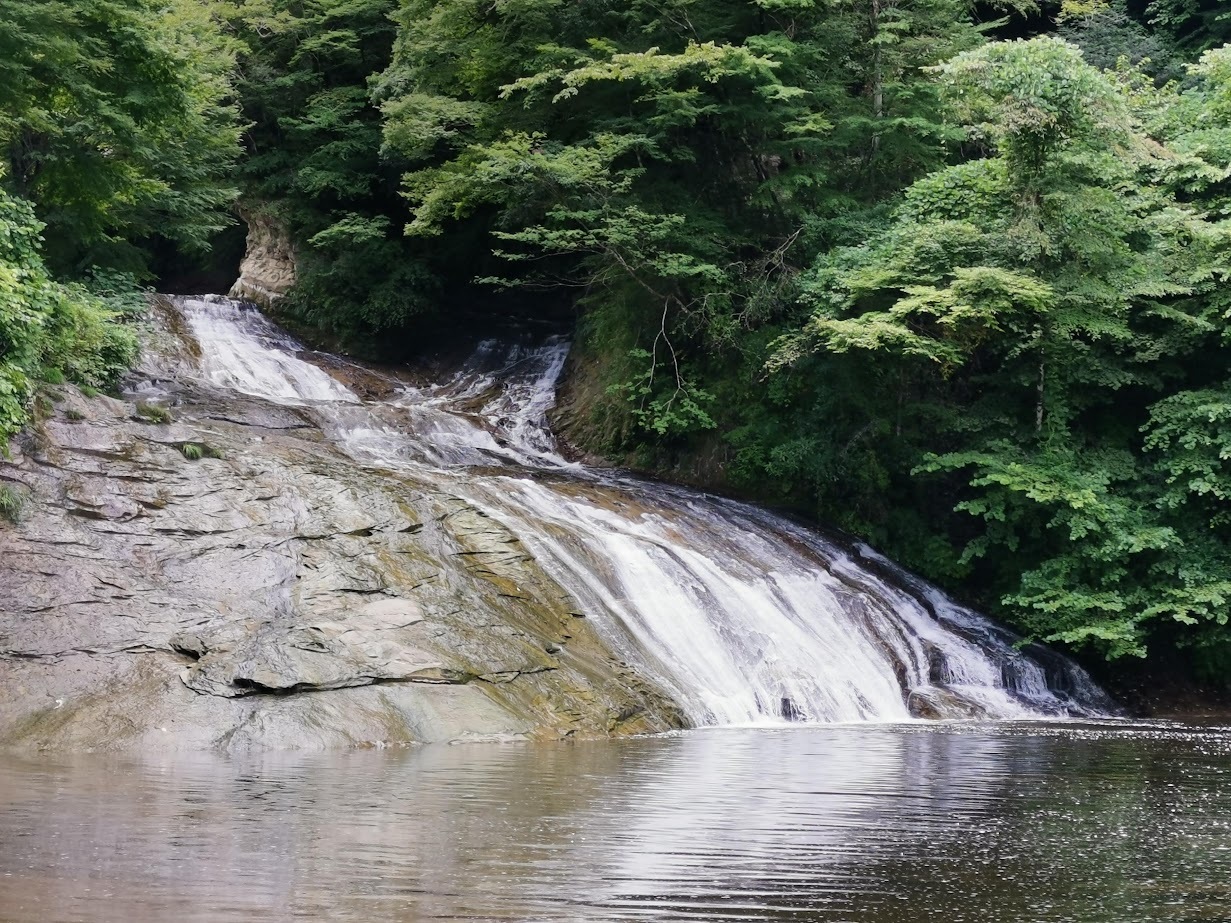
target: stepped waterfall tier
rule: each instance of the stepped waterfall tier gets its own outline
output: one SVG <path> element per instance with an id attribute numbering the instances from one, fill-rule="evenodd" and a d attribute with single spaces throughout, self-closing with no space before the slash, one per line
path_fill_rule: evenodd
<path id="1" fill-rule="evenodd" d="M 17 746 L 321 747 L 459 739 L 647 733 L 685 726 L 1098 715 L 1113 706 L 1076 665 L 967 610 L 858 543 L 822 534 L 746 504 L 572 463 L 560 455 L 546 422 L 569 345 L 561 337 L 485 340 L 460 367 L 432 381 L 306 350 L 249 305 L 214 297 L 160 301 L 158 327 L 123 400 L 85 397 L 66 387 L 62 403 L 3 467 L 34 498 L 22 524 L 0 531 L 0 554 L 11 563 L 0 577 L 0 743 Z"/>

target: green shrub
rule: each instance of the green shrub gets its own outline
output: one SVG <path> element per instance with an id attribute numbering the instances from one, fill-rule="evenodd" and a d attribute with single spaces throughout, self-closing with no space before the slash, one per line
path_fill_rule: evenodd
<path id="1" fill-rule="evenodd" d="M 178 447 L 185 458 L 191 461 L 195 461 L 205 458 L 222 458 L 222 454 L 215 448 L 205 443 L 185 442 Z"/>
<path id="2" fill-rule="evenodd" d="M 173 421 L 173 417 L 168 409 L 162 406 L 143 402 L 136 403 L 136 413 L 139 418 L 144 421 L 157 424 L 169 424 Z"/>
<path id="3" fill-rule="evenodd" d="M 28 204 L 0 190 L 0 447 L 29 421 L 34 397 L 33 381 L 69 381 L 94 389 L 110 386 L 130 367 L 138 351 L 135 332 L 119 324 L 104 302 L 80 285 L 58 283 L 49 276 L 41 256 L 41 225 Z"/>
<path id="4" fill-rule="evenodd" d="M 28 494 L 24 488 L 11 485 L 0 485 L 0 518 L 14 524 L 18 523 L 21 519 L 29 500 Z"/>

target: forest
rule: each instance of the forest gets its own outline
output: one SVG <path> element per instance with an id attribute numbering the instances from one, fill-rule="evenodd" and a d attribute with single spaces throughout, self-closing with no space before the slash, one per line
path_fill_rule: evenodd
<path id="1" fill-rule="evenodd" d="M 854 535 L 1033 638 L 1067 646 L 1090 660 L 1156 660 L 1215 683 L 1231 685 L 1231 9 L 1218 0 L 573 0 L 0 0 L 0 441 L 37 419 L 39 388 L 65 382 L 104 391 L 135 361 L 145 293 L 191 270 L 235 273 L 247 215 L 260 214 L 284 230 L 295 249 L 298 284 L 275 310 L 306 337 L 387 361 L 409 356 L 456 325 L 529 316 L 575 329 L 564 435 L 581 450 L 645 472 L 764 502 Z"/>

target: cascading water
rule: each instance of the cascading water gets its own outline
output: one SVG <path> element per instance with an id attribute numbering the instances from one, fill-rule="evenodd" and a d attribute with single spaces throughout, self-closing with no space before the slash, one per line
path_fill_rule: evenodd
<path id="1" fill-rule="evenodd" d="M 560 456 L 545 423 L 569 344 L 557 337 L 533 346 L 486 341 L 451 379 L 428 387 L 401 386 L 390 400 L 366 401 L 303 355 L 302 348 L 253 309 L 225 299 L 179 299 L 179 307 L 200 347 L 200 371 L 214 386 L 309 409 L 335 441 L 360 463 L 411 470 L 464 497 L 513 530 L 635 669 L 655 677 L 696 725 L 907 719 L 913 717 L 1019 717 L 1101 714 L 1110 704 L 1080 669 L 1056 654 L 1035 647 L 1019 651 L 1013 634 L 955 603 L 861 545 L 845 546 L 756 507 L 572 464 Z"/>

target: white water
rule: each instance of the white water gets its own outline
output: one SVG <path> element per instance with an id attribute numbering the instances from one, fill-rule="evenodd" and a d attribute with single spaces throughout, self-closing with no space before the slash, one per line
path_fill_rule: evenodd
<path id="1" fill-rule="evenodd" d="M 299 346 L 272 326 L 250 316 L 251 312 L 226 299 L 214 297 L 208 300 L 193 300 L 185 302 L 184 314 L 191 330 L 201 347 L 200 369 L 211 382 L 223 388 L 286 405 L 301 405 L 316 402 L 359 403 L 356 395 L 319 368 L 303 361 L 294 355 Z"/>
<path id="2" fill-rule="evenodd" d="M 181 300 L 180 306 L 201 349 L 200 372 L 214 386 L 275 402 L 311 407 L 337 444 L 362 463 L 410 470 L 443 483 L 513 529 L 632 666 L 655 677 L 696 725 L 909 719 L 912 715 L 1011 718 L 1099 713 L 1107 701 L 1081 670 L 1060 657 L 1035 648 L 1030 656 L 1014 648 L 1015 637 L 861 546 L 846 547 L 763 510 L 720 498 L 573 465 L 561 458 L 545 422 L 569 345 L 558 337 L 534 346 L 486 341 L 449 381 L 426 388 L 401 387 L 395 399 L 369 403 L 302 356 L 302 348 L 252 309 L 213 298 Z"/>

